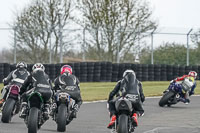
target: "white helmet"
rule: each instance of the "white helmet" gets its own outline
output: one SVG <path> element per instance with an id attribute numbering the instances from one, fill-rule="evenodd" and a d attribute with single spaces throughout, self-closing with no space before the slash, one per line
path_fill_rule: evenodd
<path id="1" fill-rule="evenodd" d="M 37 63 L 33 65 L 32 70 L 33 71 L 36 69 L 40 69 L 44 71 L 45 69 L 44 65 L 40 63 Z"/>
<path id="2" fill-rule="evenodd" d="M 125 72 L 124 70 L 123 77 L 125 77 L 128 73 L 132 73 L 135 77 L 135 72 L 133 70 L 129 69 L 128 68 Z"/>
<path id="3" fill-rule="evenodd" d="M 195 71 L 191 71 L 187 74 L 190 76 L 195 78 L 196 80 L 197 74 Z"/>
<path id="4" fill-rule="evenodd" d="M 27 64 L 26 63 L 22 61 L 23 62 L 18 62 L 16 66 L 16 68 L 23 68 L 27 69 Z"/>

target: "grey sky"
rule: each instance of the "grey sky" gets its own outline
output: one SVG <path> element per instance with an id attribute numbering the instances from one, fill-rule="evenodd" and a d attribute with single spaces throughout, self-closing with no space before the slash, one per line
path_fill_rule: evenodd
<path id="1" fill-rule="evenodd" d="M 160 26 L 169 27 L 174 27 L 189 28 L 194 27 L 199 28 L 200 26 L 200 18 L 199 14 L 200 10 L 199 5 L 200 7 L 200 0 L 147 0 L 150 1 L 152 7 L 154 7 L 154 17 L 158 19 L 159 19 L 159 24 Z"/>
<path id="2" fill-rule="evenodd" d="M 160 27 L 166 27 L 175 28 L 173 29 L 180 28 L 176 31 L 180 30 L 184 29 L 184 32 L 186 32 L 191 28 L 200 28 L 200 17 L 199 12 L 200 14 L 200 7 L 199 9 L 200 4 L 200 0 L 146 0 L 149 1 L 153 10 L 153 18 L 157 20 L 159 24 Z M 31 0 L 2 0 L 0 6 L 0 28 L 3 28 L 8 27 L 7 23 L 12 22 L 14 18 L 14 12 L 19 11 L 28 4 Z M 0 30 L 0 50 L 3 48 L 9 48 L 9 44 L 12 40 L 9 39 L 9 32 Z"/>

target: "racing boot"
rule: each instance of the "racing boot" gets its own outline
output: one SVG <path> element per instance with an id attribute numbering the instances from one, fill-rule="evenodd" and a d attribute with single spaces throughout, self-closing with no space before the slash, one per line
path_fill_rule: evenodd
<path id="1" fill-rule="evenodd" d="M 49 114 L 50 110 L 50 105 L 49 104 L 45 104 L 44 107 L 44 119 L 47 120 L 49 119 L 49 116 L 50 112 Z"/>
<path id="2" fill-rule="evenodd" d="M 185 102 L 183 103 L 188 104 L 190 103 L 190 100 L 189 99 L 185 99 Z"/>
<path id="3" fill-rule="evenodd" d="M 19 117 L 23 119 L 26 117 L 27 105 L 28 107 L 27 102 L 22 102 L 21 113 L 20 111 Z"/>
<path id="4" fill-rule="evenodd" d="M 132 118 L 133 121 L 132 124 L 135 128 L 136 127 L 138 126 L 138 119 L 137 121 L 138 117 L 137 113 L 133 113 Z"/>
<path id="5" fill-rule="evenodd" d="M 182 103 L 189 104 L 190 102 L 190 100 L 185 98 L 180 97 L 178 100 L 179 101 L 184 102 Z"/>
<path id="6" fill-rule="evenodd" d="M 76 118 L 77 117 L 77 113 L 79 109 L 79 108 L 78 104 L 75 104 L 73 108 L 72 117 L 72 118 Z"/>
<path id="7" fill-rule="evenodd" d="M 0 107 L 2 107 L 2 106 L 5 101 L 3 98 L 0 100 Z"/>
<path id="8" fill-rule="evenodd" d="M 56 111 L 57 105 L 56 103 L 53 103 L 51 107 L 50 116 L 52 116 L 53 118 L 53 116 Z"/>
<path id="9" fill-rule="evenodd" d="M 76 118 L 77 118 L 77 111 L 75 110 L 74 109 L 71 115 L 71 119 Z"/>
<path id="10" fill-rule="evenodd" d="M 107 128 L 112 129 L 112 128 L 115 124 L 116 119 L 116 115 L 113 115 L 111 118 L 111 120 L 107 127 Z"/>

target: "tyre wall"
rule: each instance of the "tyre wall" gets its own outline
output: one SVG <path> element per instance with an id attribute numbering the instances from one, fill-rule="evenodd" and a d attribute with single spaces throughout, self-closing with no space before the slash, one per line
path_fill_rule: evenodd
<path id="1" fill-rule="evenodd" d="M 124 71 L 128 69 L 131 69 L 135 71 L 137 78 L 141 81 L 169 81 L 186 74 L 190 71 L 195 71 L 199 74 L 198 75 L 197 79 L 200 79 L 200 66 L 188 66 L 166 65 L 162 65 L 154 64 L 156 65 L 148 64 L 142 64 L 122 63 L 100 62 L 75 62 L 77 63 L 73 63 L 51 64 L 44 64 L 45 68 L 45 71 L 49 76 L 52 81 L 60 74 L 61 68 L 62 66 L 67 64 L 71 66 L 73 70 L 73 74 L 76 75 L 80 82 L 115 82 L 121 79 Z M 16 69 L 16 64 L 1 63 L 0 66 L 0 82 L 2 82 L 3 78 L 7 77 L 10 72 Z M 28 64 L 27 70 L 31 73 L 33 64 Z"/>

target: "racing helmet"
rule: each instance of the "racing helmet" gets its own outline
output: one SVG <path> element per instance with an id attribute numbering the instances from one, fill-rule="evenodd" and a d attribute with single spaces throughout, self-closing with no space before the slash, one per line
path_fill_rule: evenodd
<path id="1" fill-rule="evenodd" d="M 133 70 L 129 69 L 128 68 L 125 72 L 124 70 L 123 77 L 125 77 L 128 73 L 132 73 L 135 77 L 135 72 Z"/>
<path id="2" fill-rule="evenodd" d="M 19 62 L 16 64 L 16 68 L 23 68 L 27 69 L 27 64 L 26 63 L 22 61 L 23 62 Z"/>
<path id="3" fill-rule="evenodd" d="M 197 74 L 195 71 L 190 71 L 188 74 L 188 76 L 194 77 L 196 80 Z"/>
<path id="4" fill-rule="evenodd" d="M 37 63 L 33 65 L 32 70 L 33 71 L 37 69 L 41 69 L 43 72 L 45 69 L 44 65 L 40 63 Z"/>
<path id="5" fill-rule="evenodd" d="M 63 65 L 65 66 L 62 66 L 61 70 L 61 74 L 65 73 L 66 72 L 70 72 L 68 73 L 72 74 L 72 67 L 68 65 Z"/>

